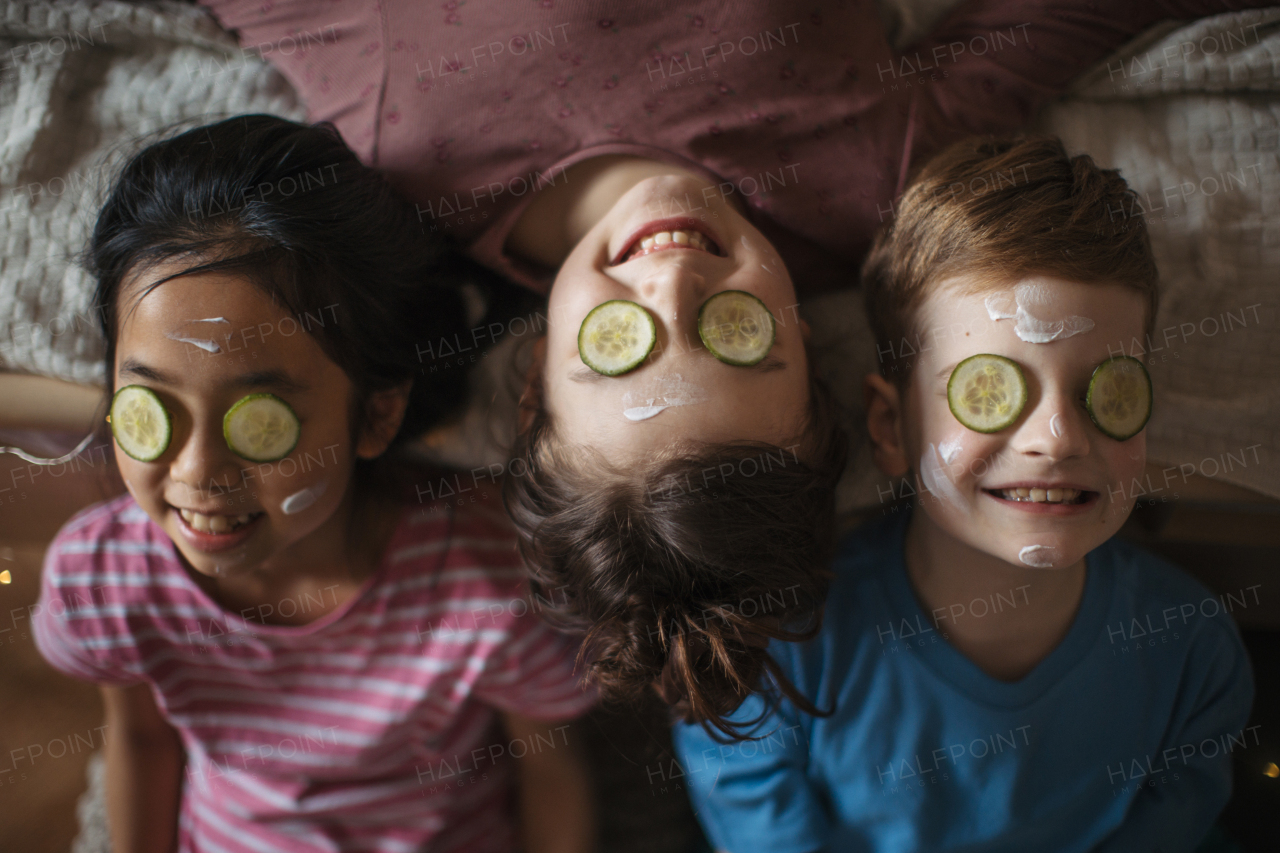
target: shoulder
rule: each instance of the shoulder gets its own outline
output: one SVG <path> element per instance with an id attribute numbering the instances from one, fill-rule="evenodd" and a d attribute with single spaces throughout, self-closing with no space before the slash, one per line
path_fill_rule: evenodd
<path id="1" fill-rule="evenodd" d="M 44 570 L 46 578 L 63 582 L 75 576 L 91 575 L 98 580 L 123 568 L 134 571 L 150 557 L 169 557 L 172 552 L 171 544 L 164 533 L 137 504 L 131 495 L 126 494 L 83 509 L 65 523 L 55 536 L 46 552 Z"/>
<path id="2" fill-rule="evenodd" d="M 838 542 L 832 567 L 834 575 L 828 604 L 848 608 L 865 602 L 867 587 L 883 585 L 886 575 L 901 568 L 902 541 L 909 513 L 905 511 L 867 522 L 845 534 Z"/>
<path id="3" fill-rule="evenodd" d="M 1193 645 L 1227 646 L 1234 655 L 1245 656 L 1244 648 L 1232 616 L 1236 611 L 1260 604 L 1259 586 L 1237 588 L 1218 594 L 1185 571 L 1167 560 L 1137 545 L 1114 537 L 1089 555 L 1090 570 L 1110 571 L 1114 580 L 1111 618 L 1129 625 L 1132 619 L 1143 620 L 1142 625 L 1157 625 L 1185 632 L 1193 638 Z"/>
<path id="4" fill-rule="evenodd" d="M 388 549 L 387 558 L 393 569 L 391 576 L 421 584 L 425 581 L 433 598 L 447 597 L 451 594 L 473 597 L 479 594 L 523 594 L 526 576 L 517 546 L 516 535 L 500 504 L 490 498 L 478 498 L 475 502 L 419 504 L 406 504 L 399 528 Z"/>

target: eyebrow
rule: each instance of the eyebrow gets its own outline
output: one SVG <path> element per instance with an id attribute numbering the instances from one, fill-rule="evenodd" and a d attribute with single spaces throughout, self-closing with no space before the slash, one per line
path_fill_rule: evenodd
<path id="1" fill-rule="evenodd" d="M 737 366 L 759 373 L 767 373 L 787 369 L 788 363 L 773 355 L 769 355 L 761 361 L 753 365 L 747 365 Z M 568 377 L 572 381 L 589 384 L 620 377 L 602 374 L 584 366 L 573 371 Z"/>
<path id="2" fill-rule="evenodd" d="M 227 383 L 233 387 L 250 389 L 255 388 L 268 388 L 295 393 L 309 390 L 310 386 L 293 378 L 282 370 L 272 369 L 249 372 L 233 378 Z M 165 385 L 173 385 L 177 384 L 170 375 L 143 363 L 132 357 L 128 357 L 122 361 L 118 374 L 121 378 L 134 377 Z"/>

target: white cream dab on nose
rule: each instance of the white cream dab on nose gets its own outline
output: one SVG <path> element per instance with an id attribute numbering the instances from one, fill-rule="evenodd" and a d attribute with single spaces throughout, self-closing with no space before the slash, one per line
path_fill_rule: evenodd
<path id="1" fill-rule="evenodd" d="M 296 514 L 312 506 L 315 502 L 327 489 L 328 480 L 326 479 L 308 488 L 303 489 L 288 496 L 281 502 L 281 509 L 287 515 Z"/>
<path id="2" fill-rule="evenodd" d="M 1030 545 L 1022 548 L 1019 552 L 1019 559 L 1026 565 L 1037 568 L 1052 568 L 1060 558 L 1060 552 L 1054 547 L 1042 545 Z"/>
<path id="3" fill-rule="evenodd" d="M 1060 438 L 1062 435 L 1062 419 L 1060 413 L 1054 413 L 1051 418 L 1049 424 L 1052 435 L 1056 438 Z"/>

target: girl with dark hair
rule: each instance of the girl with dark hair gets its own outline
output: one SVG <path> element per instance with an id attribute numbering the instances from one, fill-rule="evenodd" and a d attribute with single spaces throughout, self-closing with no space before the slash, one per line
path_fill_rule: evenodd
<path id="1" fill-rule="evenodd" d="M 593 833 L 584 765 L 562 724 L 594 703 L 574 673 L 575 647 L 543 623 L 531 609 L 513 537 L 492 494 L 479 503 L 422 506 L 400 450 L 406 441 L 448 416 L 465 389 L 457 373 L 426 373 L 417 360 L 417 342 L 456 332 L 465 324 L 459 288 L 476 273 L 423 233 L 380 176 L 360 163 L 334 130 L 261 115 L 229 119 L 154 143 L 126 163 L 101 211 L 88 252 L 105 339 L 110 429 L 127 494 L 82 511 L 62 528 L 49 549 L 34 632 L 41 652 L 57 669 L 101 684 L 106 708 L 107 807 L 116 851 L 252 850 L 509 851 L 518 845 L 509 799 L 518 780 L 526 850 L 587 850 Z"/>

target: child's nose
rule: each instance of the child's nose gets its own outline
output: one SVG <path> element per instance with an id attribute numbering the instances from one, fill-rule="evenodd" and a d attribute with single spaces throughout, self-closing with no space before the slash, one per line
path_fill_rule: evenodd
<path id="1" fill-rule="evenodd" d="M 1055 461 L 1087 455 L 1090 449 L 1089 428 L 1086 413 L 1065 394 L 1045 393 L 1017 431 L 1015 446 L 1021 452 L 1046 456 Z"/>
<path id="2" fill-rule="evenodd" d="M 180 436 L 175 429 L 175 441 L 179 442 L 177 452 L 170 467 L 170 475 L 172 479 L 199 493 L 214 492 L 236 485 L 241 477 L 241 469 L 237 459 L 227 446 L 220 424 L 214 425 L 197 424 L 192 425 Z"/>
<path id="3" fill-rule="evenodd" d="M 669 263 L 655 270 L 641 281 L 636 288 L 650 310 L 660 315 L 663 321 L 674 326 L 684 322 L 686 318 L 695 318 L 707 283 L 706 277 L 679 264 Z"/>

